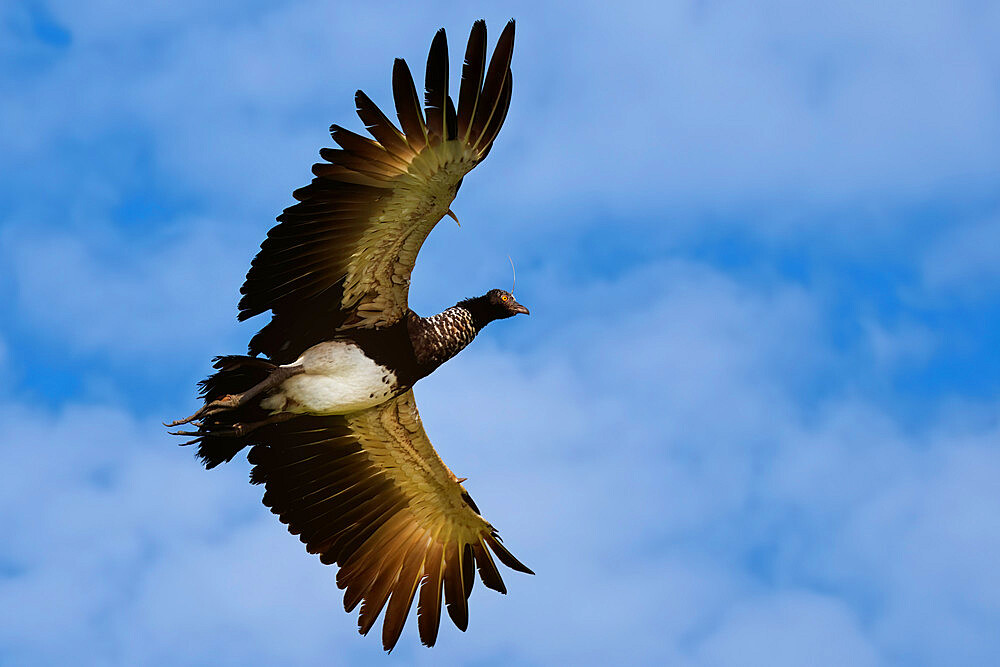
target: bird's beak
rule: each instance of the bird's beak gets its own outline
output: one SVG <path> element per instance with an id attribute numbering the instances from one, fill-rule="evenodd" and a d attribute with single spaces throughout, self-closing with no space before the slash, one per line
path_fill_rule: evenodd
<path id="1" fill-rule="evenodd" d="M 512 305 L 512 309 L 515 313 L 519 313 L 527 315 L 531 314 L 527 308 L 516 301 Z"/>

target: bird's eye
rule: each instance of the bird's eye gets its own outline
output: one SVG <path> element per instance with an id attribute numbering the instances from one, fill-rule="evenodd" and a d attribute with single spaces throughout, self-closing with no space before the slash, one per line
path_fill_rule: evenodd
<path id="1" fill-rule="evenodd" d="M 502 295 L 501 298 L 502 301 L 506 301 L 508 300 L 508 296 L 506 295 Z"/>

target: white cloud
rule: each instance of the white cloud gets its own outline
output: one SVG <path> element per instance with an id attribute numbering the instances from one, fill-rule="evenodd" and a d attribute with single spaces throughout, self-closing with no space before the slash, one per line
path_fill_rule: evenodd
<path id="1" fill-rule="evenodd" d="M 698 650 L 699 664 L 708 665 L 787 666 L 811 665 L 836 667 L 844 665 L 867 666 L 881 664 L 877 652 L 862 632 L 854 613 L 839 600 L 810 593 L 789 592 L 749 599 L 736 605 L 725 613 L 718 629 L 702 642 Z"/>
<path id="2" fill-rule="evenodd" d="M 1000 498 L 994 482 L 1000 472 L 1000 454 L 995 446 L 1000 429 L 995 428 L 967 437 L 950 436 L 932 443 L 922 455 L 885 461 L 896 469 L 874 492 L 862 511 L 855 512 L 834 545 L 837 561 L 828 563 L 833 578 L 862 584 L 869 593 L 886 604 L 875 624 L 876 634 L 893 654 L 932 664 L 950 660 L 969 664 L 993 662 L 1000 653 L 1000 648 L 984 641 L 1000 613 L 1000 578 L 990 562 L 1000 546 Z M 876 578 L 876 568 L 885 568 Z"/>
<path id="3" fill-rule="evenodd" d="M 526 4 L 488 16 L 493 36 L 509 10 L 519 18 L 515 104 L 497 150 L 464 187 L 458 209 L 466 228 L 436 231 L 417 271 L 416 301 L 424 312 L 508 279 L 505 257 L 512 245 L 530 318 L 492 324 L 479 342 L 416 389 L 424 420 L 442 455 L 536 577 L 509 574 L 507 598 L 476 588 L 468 634 L 445 628 L 433 652 L 418 647 L 412 622 L 392 659 L 425 664 L 494 663 L 836 664 L 997 662 L 1000 587 L 992 557 L 1000 548 L 996 400 L 939 405 L 920 430 L 895 418 L 885 400 L 865 393 L 866 379 L 932 359 L 941 340 L 919 322 L 865 313 L 860 341 L 833 342 L 830 291 L 759 276 L 738 278 L 700 263 L 659 258 L 602 279 L 566 259 L 583 226 L 606 215 L 621 225 L 603 231 L 636 246 L 677 233 L 679 211 L 750 205 L 755 231 L 812 224 L 829 244 L 876 244 L 866 219 L 825 227 L 831 212 L 874 197 L 891 225 L 909 225 L 898 205 L 978 192 L 997 175 L 995 8 L 937 2 L 813 6 L 768 2 L 754 5 L 585 6 L 569 16 Z M 245 461 L 205 473 L 146 416 L 111 405 L 140 373 L 242 349 L 248 330 L 231 326 L 239 279 L 271 218 L 301 183 L 329 122 L 349 122 L 355 86 L 387 101 L 390 57 L 405 54 L 416 71 L 437 21 L 425 8 L 363 9 L 346 22 L 339 7 L 310 2 L 246 13 L 241 2 L 209 12 L 188 2 L 130 8 L 107 2 L 57 5 L 54 14 L 73 32 L 73 48 L 30 76 L 1 111 L 5 126 L 18 128 L 1 160 L 13 186 L 38 183 L 14 209 L 0 238 L 13 321 L 53 355 L 96 355 L 105 389 L 45 410 L 4 392 L 0 477 L 0 607 L 20 611 L 0 628 L 0 654 L 14 662 L 176 663 L 385 662 L 375 637 L 359 639 L 341 607 L 332 569 L 320 566 L 259 503 L 260 490 L 247 485 Z M 948 233 L 920 264 L 931 293 L 991 295 L 996 225 L 989 219 Z M 196 201 L 194 214 L 164 206 L 166 232 L 118 227 L 115 210 L 134 189 L 146 196 L 151 186 Z M 473 14 L 442 3 L 456 56 Z M 165 386 L 152 376 L 158 401 L 191 403 L 190 384 Z M 827 214 L 805 219 L 802 202 Z M 29 369 L 13 347 L 14 369 Z"/>
<path id="4" fill-rule="evenodd" d="M 395 654 L 405 661 L 461 662 L 473 653 L 490 663 L 546 664 L 557 658 L 582 663 L 669 661 L 679 664 L 746 664 L 769 654 L 792 665 L 813 651 L 833 663 L 872 664 L 902 655 L 936 659 L 966 640 L 965 657 L 981 659 L 998 650 L 985 628 L 1000 617 L 990 557 L 1000 536 L 995 520 L 996 425 L 957 415 L 922 436 L 909 435 L 881 410 L 835 390 L 819 414 L 796 404 L 797 373 L 824 372 L 831 355 L 812 294 L 792 286 L 750 287 L 696 264 L 666 263 L 635 271 L 612 283 L 588 285 L 578 296 L 587 303 L 606 303 L 608 294 L 620 295 L 621 312 L 612 318 L 600 308 L 546 320 L 546 303 L 531 318 L 493 324 L 476 344 L 417 388 L 428 434 L 514 551 L 539 573 L 535 578 L 509 573 L 507 598 L 479 588 L 474 594 L 471 627 L 466 636 L 447 628 L 433 652 L 421 649 L 410 626 Z M 341 612 L 332 569 L 320 566 L 259 504 L 260 490 L 247 486 L 245 461 L 204 473 L 187 450 L 177 450 L 157 425 L 100 404 L 71 406 L 54 413 L 7 404 L 1 505 L 20 509 L 4 518 L 2 603 L 23 610 L 0 634 L 9 656 L 59 662 L 86 649 L 96 662 L 192 663 L 211 655 L 221 664 L 291 660 L 381 661 L 377 640 L 353 638 L 354 621 Z M 523 344 L 500 327 L 549 332 Z M 650 302 L 633 288 L 652 280 L 663 290 Z M 53 631 L 66 641 L 49 644 Z"/>
<path id="5" fill-rule="evenodd" d="M 251 245 L 239 249 L 239 239 L 225 238 L 215 221 L 200 219 L 188 222 L 179 234 L 166 234 L 157 241 L 138 242 L 119 233 L 96 227 L 87 235 L 54 229 L 30 230 L 27 225 L 12 226 L 3 232 L 4 248 L 2 255 L 10 273 L 17 307 L 25 324 L 34 328 L 42 340 L 77 352 L 100 352 L 119 361 L 146 357 L 153 366 L 175 363 L 159 355 L 169 350 L 187 349 L 209 354 L 221 340 L 234 337 L 235 299 Z"/>
<path id="6" fill-rule="evenodd" d="M 997 23 L 995 9 L 937 0 L 914 3 L 852 3 L 823 7 L 778 1 L 751 4 L 583 5 L 570 15 L 532 2 L 507 9 L 519 18 L 516 95 L 508 123 L 491 163 L 494 187 L 473 195 L 511 215 L 513 225 L 529 210 L 551 212 L 605 207 L 638 215 L 655 205 L 679 209 L 754 206 L 768 212 L 754 223 L 793 218 L 789 231 L 822 219 L 807 213 L 817 205 L 854 205 L 867 200 L 894 207 L 938 197 L 988 193 L 1000 170 L 992 146 L 1000 142 L 1000 127 L 995 110 L 1000 53 L 983 26 Z M 217 206 L 246 207 L 269 214 L 288 202 L 287 191 L 303 183 L 330 121 L 355 127 L 351 94 L 359 86 L 388 102 L 390 57 L 405 54 L 418 74 L 430 33 L 438 23 L 417 6 L 353 10 L 349 23 L 337 7 L 315 2 L 262 9 L 247 15 L 234 3 L 209 13 L 184 3 L 125 10 L 115 1 L 104 8 L 62 3 L 52 12 L 74 35 L 73 57 L 59 60 L 43 76 L 31 78 L 4 111 L 10 127 L 19 127 L 10 157 L 29 158 L 92 143 L 99 156 L 102 137 L 132 127 L 154 143 L 153 160 L 174 187 L 200 192 Z M 453 54 L 460 52 L 469 21 L 450 20 Z M 63 150 L 64 179 L 86 173 L 77 156 Z M 844 225 L 871 223 L 848 215 Z M 504 17 L 489 17 L 495 33 Z"/>
<path id="7" fill-rule="evenodd" d="M 641 3 L 590 8 L 573 16 L 566 28 L 553 31 L 527 20 L 519 55 L 532 65 L 521 79 L 524 101 L 512 109 L 510 126 L 532 133 L 520 141 L 509 174 L 534 199 L 609 205 L 641 215 L 653 201 L 672 207 L 734 207 L 756 205 L 780 214 L 804 204 L 849 204 L 876 197 L 882 206 L 960 190 L 986 193 L 1000 166 L 987 149 L 1000 135 L 995 116 L 997 51 L 975 24 L 997 18 L 951 2 L 818 5 L 767 1 L 763 3 L 685 3 L 653 8 Z M 795 215 L 795 226 L 809 225 L 814 216 Z"/>

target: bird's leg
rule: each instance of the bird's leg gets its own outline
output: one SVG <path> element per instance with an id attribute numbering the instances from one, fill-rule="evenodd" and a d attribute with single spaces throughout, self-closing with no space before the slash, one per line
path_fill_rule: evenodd
<path id="1" fill-rule="evenodd" d="M 222 407 L 238 407 L 244 404 L 252 398 L 279 385 L 288 379 L 305 371 L 304 366 L 279 366 L 270 373 L 266 379 L 240 394 L 226 396 L 219 400 L 228 400 L 233 404 Z"/>
<path id="2" fill-rule="evenodd" d="M 201 431 L 183 431 L 171 432 L 172 435 L 195 436 L 202 437 L 206 435 L 210 435 L 214 437 L 222 436 L 227 437 L 242 437 L 263 426 L 288 420 L 296 416 L 296 413 L 288 412 L 281 412 L 270 416 L 264 420 L 248 423 L 234 423 L 228 428 L 213 427 L 210 432 L 206 433 Z"/>
<path id="3" fill-rule="evenodd" d="M 281 412 L 270 416 L 263 420 L 244 424 L 238 422 L 233 424 L 228 428 L 221 428 L 213 427 L 210 432 L 196 431 L 181 431 L 171 432 L 171 435 L 191 436 L 202 437 L 209 435 L 215 437 L 221 436 L 226 437 L 242 437 L 259 428 L 266 425 L 283 422 L 297 416 L 297 413 L 287 412 Z M 194 440 L 183 444 L 192 444 L 198 440 Z"/>
<path id="4" fill-rule="evenodd" d="M 213 401 L 208 402 L 192 415 L 186 418 L 164 424 L 168 427 L 172 427 L 193 422 L 220 411 L 232 409 L 242 406 L 248 401 L 263 392 L 271 389 L 288 379 L 305 371 L 302 366 L 278 366 L 262 382 L 239 394 L 229 394 Z"/>
<path id="5" fill-rule="evenodd" d="M 281 412 L 270 416 L 263 420 L 246 424 L 240 423 L 233 424 L 234 436 L 241 437 L 253 431 L 262 426 L 275 423 L 286 421 L 296 416 L 296 413 L 288 412 Z"/>

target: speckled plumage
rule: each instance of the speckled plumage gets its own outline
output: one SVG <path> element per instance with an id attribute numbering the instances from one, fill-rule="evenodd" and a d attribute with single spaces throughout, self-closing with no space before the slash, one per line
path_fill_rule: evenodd
<path id="1" fill-rule="evenodd" d="M 409 331 L 415 357 L 422 369 L 428 367 L 432 370 L 457 354 L 474 340 L 478 332 L 471 311 L 460 305 L 456 305 L 440 313 L 425 318 L 415 317 L 410 320 Z"/>

